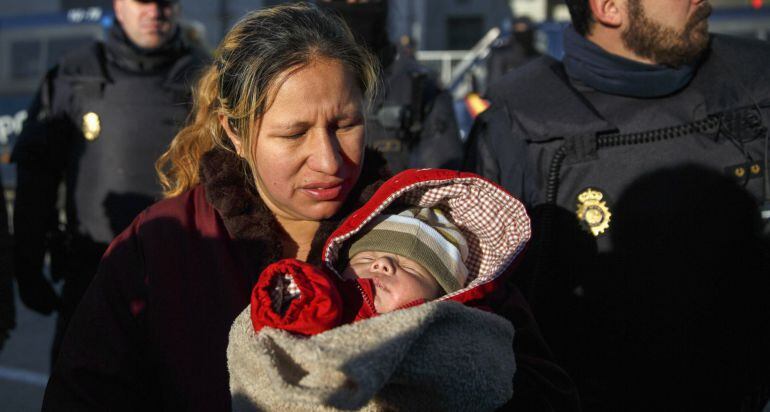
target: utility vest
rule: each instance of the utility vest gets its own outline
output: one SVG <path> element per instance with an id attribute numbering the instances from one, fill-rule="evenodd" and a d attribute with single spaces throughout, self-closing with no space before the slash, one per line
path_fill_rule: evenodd
<path id="1" fill-rule="evenodd" d="M 697 388 L 718 399 L 720 390 L 753 391 L 751 380 L 728 372 L 730 366 L 742 371 L 764 356 L 758 330 L 767 321 L 766 298 L 759 291 L 767 290 L 767 272 L 767 222 L 759 216 L 766 202 L 767 125 L 770 120 L 770 85 L 766 64 L 770 59 L 770 48 L 765 44 L 714 36 L 710 53 L 687 88 L 669 98 L 695 102 L 675 115 L 662 112 L 653 121 L 635 122 L 631 107 L 606 105 L 621 99 L 583 94 L 574 88 L 560 63 L 547 57 L 514 73 L 503 91 L 512 95 L 493 100 L 493 105 L 507 106 L 507 131 L 494 134 L 496 162 L 526 169 L 519 175 L 506 168 L 501 184 L 529 201 L 533 220 L 533 242 L 514 280 L 524 291 L 556 356 L 577 381 L 587 409 L 616 410 L 641 395 L 679 386 L 679 394 L 687 398 Z M 612 124 L 592 102 L 622 113 L 612 118 L 628 120 L 627 124 Z M 635 107 L 659 107 L 665 98 L 642 101 Z M 506 156 L 505 143 L 517 142 L 522 151 Z M 744 350 L 738 342 L 752 342 Z M 733 405 L 716 409 L 737 410 Z M 671 119 L 687 119 L 677 124 Z"/>
<path id="2" fill-rule="evenodd" d="M 648 130 L 624 134 L 619 132 L 623 125 L 615 125 L 606 120 L 585 97 L 571 85 L 561 63 L 545 57 L 538 66 L 528 71 L 527 82 L 516 82 L 516 97 L 503 101 L 513 118 L 511 124 L 513 136 L 524 136 L 528 148 L 527 157 L 534 183 L 530 193 L 520 193 L 535 205 L 552 205 L 572 213 L 584 229 L 596 239 L 599 252 L 611 249 L 609 239 L 613 229 L 613 211 L 621 197 L 641 179 L 655 172 L 685 165 L 706 169 L 734 180 L 753 196 L 759 208 L 765 206 L 765 195 L 767 129 L 770 118 L 770 90 L 765 66 L 747 60 L 754 52 L 731 44 L 734 40 L 714 36 L 712 54 L 688 87 L 703 90 L 705 104 L 691 121 L 663 127 L 650 126 Z"/>
<path id="3" fill-rule="evenodd" d="M 60 65 L 58 82 L 68 82 L 72 91 L 72 103 L 68 112 L 73 125 L 81 131 L 73 137 L 66 173 L 68 227 L 96 242 L 107 243 L 130 223 L 139 212 L 160 198 L 161 188 L 156 176 L 154 163 L 165 151 L 179 129 L 183 126 L 191 106 L 189 89 L 202 60 L 193 54 L 185 55 L 166 68 L 151 74 L 129 73 L 107 63 L 102 43 L 96 43 L 90 48 L 69 56 Z"/>

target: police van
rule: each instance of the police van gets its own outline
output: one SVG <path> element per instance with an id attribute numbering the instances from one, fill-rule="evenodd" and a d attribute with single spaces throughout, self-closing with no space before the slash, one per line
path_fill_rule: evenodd
<path id="1" fill-rule="evenodd" d="M 113 14 L 97 7 L 86 8 L 72 9 L 64 12 L 0 18 L 0 168 L 3 178 L 3 185 L 10 193 L 15 186 L 15 170 L 9 162 L 11 150 L 27 116 L 26 110 L 33 98 L 46 71 L 55 64 L 62 55 L 94 39 L 104 39 L 107 28 L 112 24 Z"/>

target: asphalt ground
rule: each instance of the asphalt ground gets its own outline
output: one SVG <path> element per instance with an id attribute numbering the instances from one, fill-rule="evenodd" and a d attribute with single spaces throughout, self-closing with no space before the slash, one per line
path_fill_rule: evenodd
<path id="1" fill-rule="evenodd" d="M 40 411 L 45 387 L 48 378 L 49 368 L 50 350 L 55 324 L 55 315 L 46 316 L 40 315 L 25 308 L 17 298 L 16 306 L 17 314 L 17 325 L 0 353 L 0 411 L 17 412 Z"/>

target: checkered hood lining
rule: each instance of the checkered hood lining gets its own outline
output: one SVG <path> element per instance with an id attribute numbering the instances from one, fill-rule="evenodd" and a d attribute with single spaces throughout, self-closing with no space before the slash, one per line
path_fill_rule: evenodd
<path id="1" fill-rule="evenodd" d="M 417 182 L 394 193 L 357 227 L 351 231 L 330 241 L 325 254 L 327 267 L 337 272 L 333 265 L 338 261 L 338 255 L 342 245 L 388 206 L 400 198 L 402 203 L 422 207 L 437 207 L 442 209 L 458 227 L 466 238 L 469 249 L 469 255 L 466 263 L 469 273 L 465 288 L 441 298 L 446 299 L 488 282 L 501 275 L 524 248 L 531 236 L 530 221 L 523 204 L 503 190 L 482 179 L 471 177 Z"/>

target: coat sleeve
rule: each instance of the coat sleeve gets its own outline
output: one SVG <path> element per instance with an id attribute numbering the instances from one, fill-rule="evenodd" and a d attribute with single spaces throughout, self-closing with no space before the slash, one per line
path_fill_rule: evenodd
<path id="1" fill-rule="evenodd" d="M 466 143 L 465 156 L 463 164 L 463 170 L 478 174 L 498 183 L 529 207 L 533 206 L 537 197 L 534 173 L 528 159 L 528 147 L 524 136 L 513 136 L 510 116 L 504 105 L 493 103 L 489 109 L 481 113 L 475 120 Z"/>
<path id="2" fill-rule="evenodd" d="M 28 111 L 28 115 L 13 151 L 12 160 L 17 166 L 17 182 L 13 217 L 15 241 L 14 254 L 17 280 L 21 299 L 31 309 L 46 314 L 58 308 L 58 299 L 51 285 L 42 274 L 43 261 L 46 249 L 46 235 L 58 225 L 58 216 L 55 209 L 59 184 L 62 180 L 68 152 L 67 147 L 74 132 L 72 124 L 62 107 L 69 98 L 69 91 L 57 83 L 58 69 L 54 68 L 47 73 Z"/>
<path id="3" fill-rule="evenodd" d="M 42 411 L 122 411 L 151 410 L 159 404 L 159 394 L 155 393 L 157 371 L 152 370 L 156 364 L 148 347 L 146 311 L 148 292 L 141 242 L 137 233 L 143 213 L 134 222 L 131 226 L 114 240 L 101 261 L 98 272 L 79 305 L 65 335 L 58 361 L 54 367 L 43 400 Z"/>

